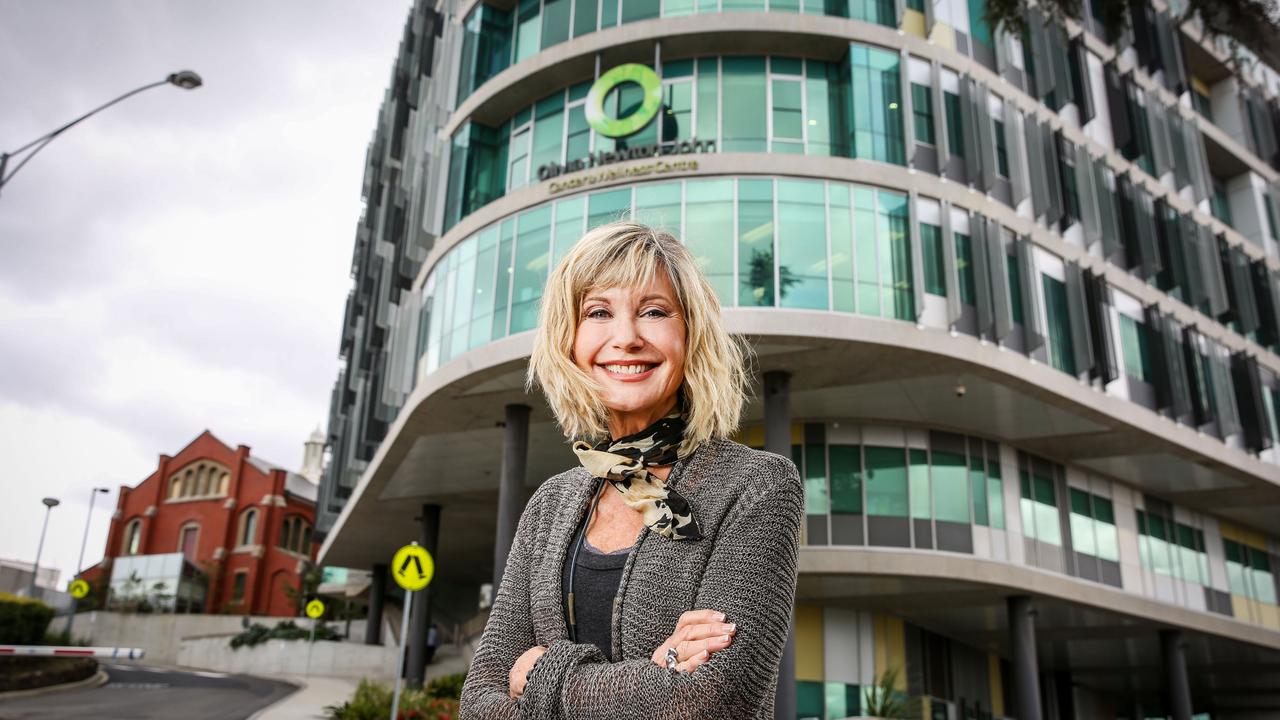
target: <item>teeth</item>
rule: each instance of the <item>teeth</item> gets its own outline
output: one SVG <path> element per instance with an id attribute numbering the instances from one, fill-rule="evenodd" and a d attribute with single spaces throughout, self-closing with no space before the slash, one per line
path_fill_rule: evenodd
<path id="1" fill-rule="evenodd" d="M 622 374 L 639 374 L 652 369 L 653 365 L 606 365 L 605 368 L 612 372 Z"/>

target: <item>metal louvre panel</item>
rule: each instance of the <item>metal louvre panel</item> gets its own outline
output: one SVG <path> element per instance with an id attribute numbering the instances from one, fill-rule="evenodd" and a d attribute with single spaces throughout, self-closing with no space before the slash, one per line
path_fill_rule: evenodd
<path id="1" fill-rule="evenodd" d="M 1277 292 L 1280 288 L 1276 281 L 1276 276 L 1271 273 L 1263 259 L 1251 262 L 1251 274 L 1252 284 L 1257 303 L 1258 319 L 1257 340 L 1260 345 L 1268 347 L 1280 342 L 1280 296 Z"/>
<path id="2" fill-rule="evenodd" d="M 1100 377 L 1105 384 L 1114 381 L 1120 377 L 1116 360 L 1117 356 L 1116 347 L 1110 320 L 1110 301 L 1104 276 L 1100 273 L 1089 272 L 1084 275 L 1084 285 L 1086 300 L 1086 311 L 1089 317 L 1089 325 L 1094 353 L 1093 371 L 1095 377 Z"/>
<path id="3" fill-rule="evenodd" d="M 994 318 L 989 277 L 990 272 L 986 234 L 987 220 L 983 215 L 973 214 L 970 218 L 970 228 L 972 255 L 974 264 L 973 273 L 975 282 L 977 326 L 979 336 L 993 337 L 993 326 Z"/>
<path id="4" fill-rule="evenodd" d="M 1258 328 L 1258 313 L 1252 285 L 1250 262 L 1244 252 L 1237 247 L 1223 247 L 1223 257 L 1229 271 L 1228 281 L 1233 313 L 1239 333 L 1244 334 L 1252 332 Z"/>
<path id="5" fill-rule="evenodd" d="M 1099 210 L 1100 230 L 1104 255 L 1108 259 L 1123 257 L 1124 246 L 1122 237 L 1117 195 L 1114 184 L 1114 178 L 1108 185 L 1107 168 L 1105 162 L 1099 160 L 1091 163 L 1091 172 L 1093 176 L 1095 193 Z"/>
<path id="6" fill-rule="evenodd" d="M 990 113 L 989 94 L 985 85 L 978 83 L 974 85 L 972 99 L 975 111 L 975 130 L 978 140 L 981 178 L 980 189 L 990 191 L 997 183 L 998 171 L 994 135 L 995 130 Z"/>
<path id="7" fill-rule="evenodd" d="M 1164 359 L 1170 381 L 1171 409 L 1175 418 L 1186 418 L 1192 413 L 1189 380 L 1181 344 L 1181 325 L 1168 315 L 1161 315 L 1161 338 Z"/>
<path id="8" fill-rule="evenodd" d="M 1163 326 L 1161 313 L 1155 305 L 1149 305 L 1144 308 L 1144 330 L 1146 334 L 1148 347 L 1151 354 L 1153 375 L 1152 383 L 1155 388 L 1157 397 L 1157 405 L 1159 409 L 1172 409 L 1173 402 L 1171 385 L 1172 381 L 1169 371 L 1169 366 L 1165 357 L 1166 349 L 1163 340 Z"/>
<path id="9" fill-rule="evenodd" d="M 931 92 L 933 96 L 934 121 L 935 127 L 934 133 L 938 156 L 939 175 L 945 176 L 945 171 L 950 157 L 949 138 L 946 128 L 947 119 L 946 118 L 944 96 L 941 80 L 941 66 L 938 60 L 934 60 L 931 65 Z M 930 3 L 926 3 L 926 7 L 930 7 Z"/>
<path id="10" fill-rule="evenodd" d="M 1184 298 L 1187 294 L 1187 268 L 1180 236 L 1180 218 L 1163 197 L 1155 200 L 1155 222 L 1157 231 L 1158 247 L 1161 258 L 1163 272 L 1170 288 L 1181 288 Z"/>
<path id="11" fill-rule="evenodd" d="M 1030 186 L 1033 210 L 1033 218 L 1048 213 L 1048 190 L 1040 137 L 1041 127 L 1034 116 L 1025 116 L 1025 133 Z"/>
<path id="12" fill-rule="evenodd" d="M 1054 77 L 1055 109 L 1059 109 L 1069 102 L 1073 102 L 1075 93 L 1070 74 L 1067 41 L 1064 29 L 1056 23 L 1051 23 L 1046 29 L 1047 46 L 1051 68 Z"/>
<path id="13" fill-rule="evenodd" d="M 1065 264 L 1065 281 L 1068 316 L 1072 341 L 1072 353 L 1077 372 L 1094 372 L 1094 353 L 1089 325 L 1083 275 L 1079 264 L 1073 261 Z"/>
<path id="14" fill-rule="evenodd" d="M 941 223 L 943 239 L 944 255 L 943 259 L 946 278 L 947 321 L 950 326 L 958 321 L 962 312 L 962 305 L 959 293 L 959 283 L 954 234 L 951 221 L 951 205 L 943 200 L 941 207 Z"/>
<path id="15" fill-rule="evenodd" d="M 960 82 L 961 128 L 965 146 L 964 160 L 967 180 L 971 184 L 981 186 L 982 168 L 982 150 L 980 143 L 976 101 L 977 90 L 971 77 L 961 77 Z M 988 188 L 981 187 L 984 191 Z"/>
<path id="16" fill-rule="evenodd" d="M 1034 94 L 1037 98 L 1041 98 L 1050 92 L 1055 90 L 1054 83 L 1054 77 L 1049 56 L 1046 20 L 1039 8 L 1033 7 L 1027 12 L 1027 32 L 1030 42 L 1032 55 L 1034 64 L 1032 78 L 1034 86 Z"/>
<path id="17" fill-rule="evenodd" d="M 1045 170 L 1044 175 L 1048 193 L 1047 204 L 1046 221 L 1051 225 L 1060 221 L 1064 213 L 1063 193 L 1059 173 L 1057 169 L 1058 159 L 1054 140 L 1055 134 L 1047 123 L 1042 123 L 1039 134 L 1042 159 L 1042 166 Z"/>
<path id="18" fill-rule="evenodd" d="M 1028 196 L 1030 189 L 1024 163 L 1023 136 L 1018 131 L 1019 124 L 1022 120 L 1022 115 L 1011 100 L 1004 100 L 1004 128 L 1006 148 L 1009 166 L 1014 206 L 1020 203 Z"/>
<path id="19" fill-rule="evenodd" d="M 1240 417 L 1228 366 L 1228 358 L 1223 356 L 1224 350 L 1214 341 L 1206 339 L 1206 343 L 1209 349 L 1209 377 L 1213 385 L 1214 410 L 1220 433 L 1225 438 L 1241 431 Z"/>
<path id="20" fill-rule="evenodd" d="M 894 5 L 895 15 L 892 27 L 896 28 L 900 26 L 906 8 L 905 5 L 905 0 L 894 0 Z M 930 3 L 926 0 L 925 4 L 926 6 Z"/>
<path id="21" fill-rule="evenodd" d="M 915 320 L 920 320 L 924 312 L 925 303 L 924 299 L 925 287 L 923 264 L 923 256 L 919 224 L 919 214 L 917 210 L 918 194 L 914 189 L 909 192 L 909 240 L 911 253 L 914 311 Z"/>
<path id="22" fill-rule="evenodd" d="M 1132 140 L 1133 131 L 1128 114 L 1128 102 L 1124 84 L 1120 76 L 1114 60 L 1104 66 L 1104 78 L 1107 101 L 1114 141 L 1117 148 L 1126 147 Z"/>
<path id="23" fill-rule="evenodd" d="M 1060 230 L 1065 230 L 1070 223 L 1081 218 L 1072 216 L 1072 208 L 1067 207 L 1065 189 L 1070 181 L 1074 180 L 1078 171 L 1076 164 L 1076 146 L 1066 138 L 1062 132 L 1058 131 L 1054 136 L 1054 145 L 1056 165 L 1059 181 L 1059 186 L 1063 188 L 1062 203 L 1062 215 L 1060 225 Z M 1079 188 L 1077 184 L 1077 202 L 1079 198 Z M 1078 215 L 1079 211 L 1078 207 L 1073 211 Z"/>
<path id="24" fill-rule="evenodd" d="M 1196 234 L 1200 267 L 1204 276 L 1208 315 L 1215 319 L 1226 312 L 1230 308 L 1223 268 L 1219 254 L 1217 240 L 1205 226 L 1196 225 Z"/>
<path id="25" fill-rule="evenodd" d="M 1123 265 L 1126 269 L 1141 268 L 1140 244 L 1138 238 L 1138 202 L 1136 189 L 1128 176 L 1116 176 L 1117 198 L 1120 212 L 1121 230 L 1121 241 L 1123 245 Z"/>
<path id="26" fill-rule="evenodd" d="M 1080 113 L 1081 126 L 1085 124 L 1095 117 L 1096 113 L 1092 92 L 1087 60 L 1088 52 L 1081 36 L 1074 38 L 1068 45 L 1069 59 L 1076 69 L 1075 75 L 1079 80 L 1079 87 L 1074 87 L 1075 93 L 1074 100 Z"/>
<path id="27" fill-rule="evenodd" d="M 1197 427 L 1204 425 L 1212 420 L 1215 412 L 1207 394 L 1202 394 L 1201 385 L 1208 386 L 1207 368 L 1204 364 L 1201 349 L 1202 339 L 1195 327 L 1185 327 L 1182 331 L 1182 344 L 1184 352 L 1184 359 L 1191 385 L 1191 394 L 1193 421 Z"/>
<path id="28" fill-rule="evenodd" d="M 1076 159 L 1074 168 L 1078 202 L 1085 235 L 1086 249 L 1102 238 L 1101 216 L 1093 167 L 1094 161 L 1084 144 L 1075 147 Z"/>
<path id="29" fill-rule="evenodd" d="M 899 73 L 899 95 L 902 105 L 902 112 L 900 117 L 904 119 L 901 124 L 904 138 L 904 146 L 909 163 L 914 160 L 916 145 L 914 115 L 914 102 L 910 79 L 910 57 L 905 49 L 900 52 L 899 65 L 901 69 Z"/>
<path id="30" fill-rule="evenodd" d="M 1157 100 L 1154 94 L 1148 95 L 1147 114 L 1152 142 L 1152 159 L 1157 178 L 1172 170 L 1172 152 L 1167 121 L 1167 111 L 1164 105 Z"/>
<path id="31" fill-rule="evenodd" d="M 1164 85 L 1175 95 L 1181 95 L 1187 85 L 1187 78 L 1181 50 L 1180 40 L 1168 15 L 1157 11 L 1154 18 L 1154 28 L 1164 76 Z"/>
<path id="32" fill-rule="evenodd" d="M 1007 255 L 1005 251 L 1003 232 L 998 222 L 994 219 L 988 219 L 986 233 L 986 256 L 988 279 L 990 283 L 995 337 L 997 341 L 1005 339 L 1012 330 L 1013 326 L 1011 291 L 1007 269 Z"/>
<path id="33" fill-rule="evenodd" d="M 1140 186 L 1134 183 L 1134 203 L 1136 211 L 1136 223 L 1138 246 L 1143 277 L 1148 279 L 1154 277 L 1162 269 L 1155 237 L 1155 223 L 1150 195 Z"/>
<path id="34" fill-rule="evenodd" d="M 1250 90 L 1245 93 L 1245 103 L 1248 109 L 1250 124 L 1253 130 L 1250 137 L 1255 140 L 1256 152 L 1263 160 L 1272 165 L 1276 165 L 1277 144 L 1275 130 L 1270 121 L 1270 116 L 1266 109 L 1264 102 L 1258 95 L 1256 91 Z"/>
<path id="35" fill-rule="evenodd" d="M 1020 277 L 1020 286 L 1023 307 L 1024 333 L 1026 337 L 1026 349 L 1028 353 L 1043 346 L 1045 338 L 1045 333 L 1040 304 L 1039 295 L 1036 291 L 1038 276 L 1035 262 L 1033 245 L 1029 237 L 1023 236 L 1016 241 L 1015 246 Z"/>
<path id="36" fill-rule="evenodd" d="M 1198 127 L 1194 121 L 1188 120 L 1184 122 L 1184 131 L 1187 141 L 1187 147 L 1190 154 L 1189 161 L 1190 170 L 1195 191 L 1195 200 L 1200 203 L 1212 195 L 1212 186 L 1207 157 L 1207 153 L 1203 141 L 1203 137 Z"/>
<path id="37" fill-rule="evenodd" d="M 1176 189 L 1180 190 L 1192 183 L 1192 169 L 1190 164 L 1185 125 L 1181 113 L 1177 108 L 1173 106 L 1167 115 L 1172 153 L 1172 162 Z"/>
<path id="38" fill-rule="evenodd" d="M 1269 421 L 1266 411 L 1265 402 L 1262 396 L 1263 388 L 1256 359 L 1240 351 L 1231 356 L 1231 373 L 1235 392 L 1239 402 L 1239 416 L 1242 427 L 1244 443 L 1247 449 L 1255 453 L 1271 447 L 1272 441 L 1269 430 Z"/>
<path id="39" fill-rule="evenodd" d="M 931 0 L 924 2 L 925 30 L 926 37 L 930 35 L 934 26 L 936 19 L 933 8 L 933 4 Z"/>

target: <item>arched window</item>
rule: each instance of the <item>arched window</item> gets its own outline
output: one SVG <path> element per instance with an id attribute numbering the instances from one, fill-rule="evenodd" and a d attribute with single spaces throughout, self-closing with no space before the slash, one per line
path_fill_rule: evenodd
<path id="1" fill-rule="evenodd" d="M 186 465 L 170 477 L 168 491 L 166 496 L 168 500 L 201 499 L 227 496 L 230 473 L 225 466 L 210 460 L 201 460 Z"/>
<path id="2" fill-rule="evenodd" d="M 186 524 L 180 529 L 179 536 L 179 544 L 177 550 L 182 553 L 187 560 L 195 562 L 198 548 L 199 524 L 192 522 Z"/>
<path id="3" fill-rule="evenodd" d="M 281 526 L 278 544 L 280 548 L 299 554 L 309 555 L 310 545 L 310 526 L 303 517 L 295 515 L 285 519 Z"/>
<path id="4" fill-rule="evenodd" d="M 176 476 L 172 478 L 171 477 L 169 489 L 167 496 L 168 499 L 174 499 L 180 497 L 182 493 L 182 479 L 180 476 Z"/>
<path id="5" fill-rule="evenodd" d="M 137 555 L 140 549 L 141 531 L 141 518 L 129 522 L 125 530 L 123 550 L 125 555 Z"/>
<path id="6" fill-rule="evenodd" d="M 258 515 L 258 511 L 254 508 L 249 508 L 241 514 L 238 537 L 240 546 L 245 546 L 254 544 L 256 539 L 256 528 Z"/>

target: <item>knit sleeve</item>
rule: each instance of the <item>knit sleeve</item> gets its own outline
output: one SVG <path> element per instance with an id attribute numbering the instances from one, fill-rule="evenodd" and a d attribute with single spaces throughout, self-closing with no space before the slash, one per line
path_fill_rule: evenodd
<path id="1" fill-rule="evenodd" d="M 794 465 L 784 458 L 769 455 L 759 493 L 746 492 L 723 522 L 692 608 L 719 610 L 738 627 L 731 646 L 714 654 L 691 674 L 673 673 L 645 658 L 609 664 L 596 647 L 560 640 L 552 643 L 533 668 L 520 705 L 522 719 L 563 717 L 567 720 L 619 720 L 659 718 L 752 718 L 769 702 L 790 628 L 795 594 L 800 527 L 803 517 L 803 488 Z"/>
<path id="2" fill-rule="evenodd" d="M 541 496 L 536 492 L 522 513 L 508 557 L 500 585 L 474 657 L 468 670 L 460 698 L 459 720 L 514 720 L 520 716 L 517 701 L 509 697 L 509 673 L 518 658 L 535 644 L 530 607 L 530 568 L 540 526 Z"/>

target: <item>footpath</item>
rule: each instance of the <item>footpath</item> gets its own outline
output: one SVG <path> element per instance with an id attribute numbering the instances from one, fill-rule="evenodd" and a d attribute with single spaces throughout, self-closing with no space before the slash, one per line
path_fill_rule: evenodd
<path id="1" fill-rule="evenodd" d="M 316 720 L 325 717 L 324 707 L 335 705 L 339 705 L 351 698 L 359 682 L 348 678 L 289 675 L 281 675 L 266 676 L 297 685 L 300 689 L 285 698 L 251 716 L 250 720 Z"/>

